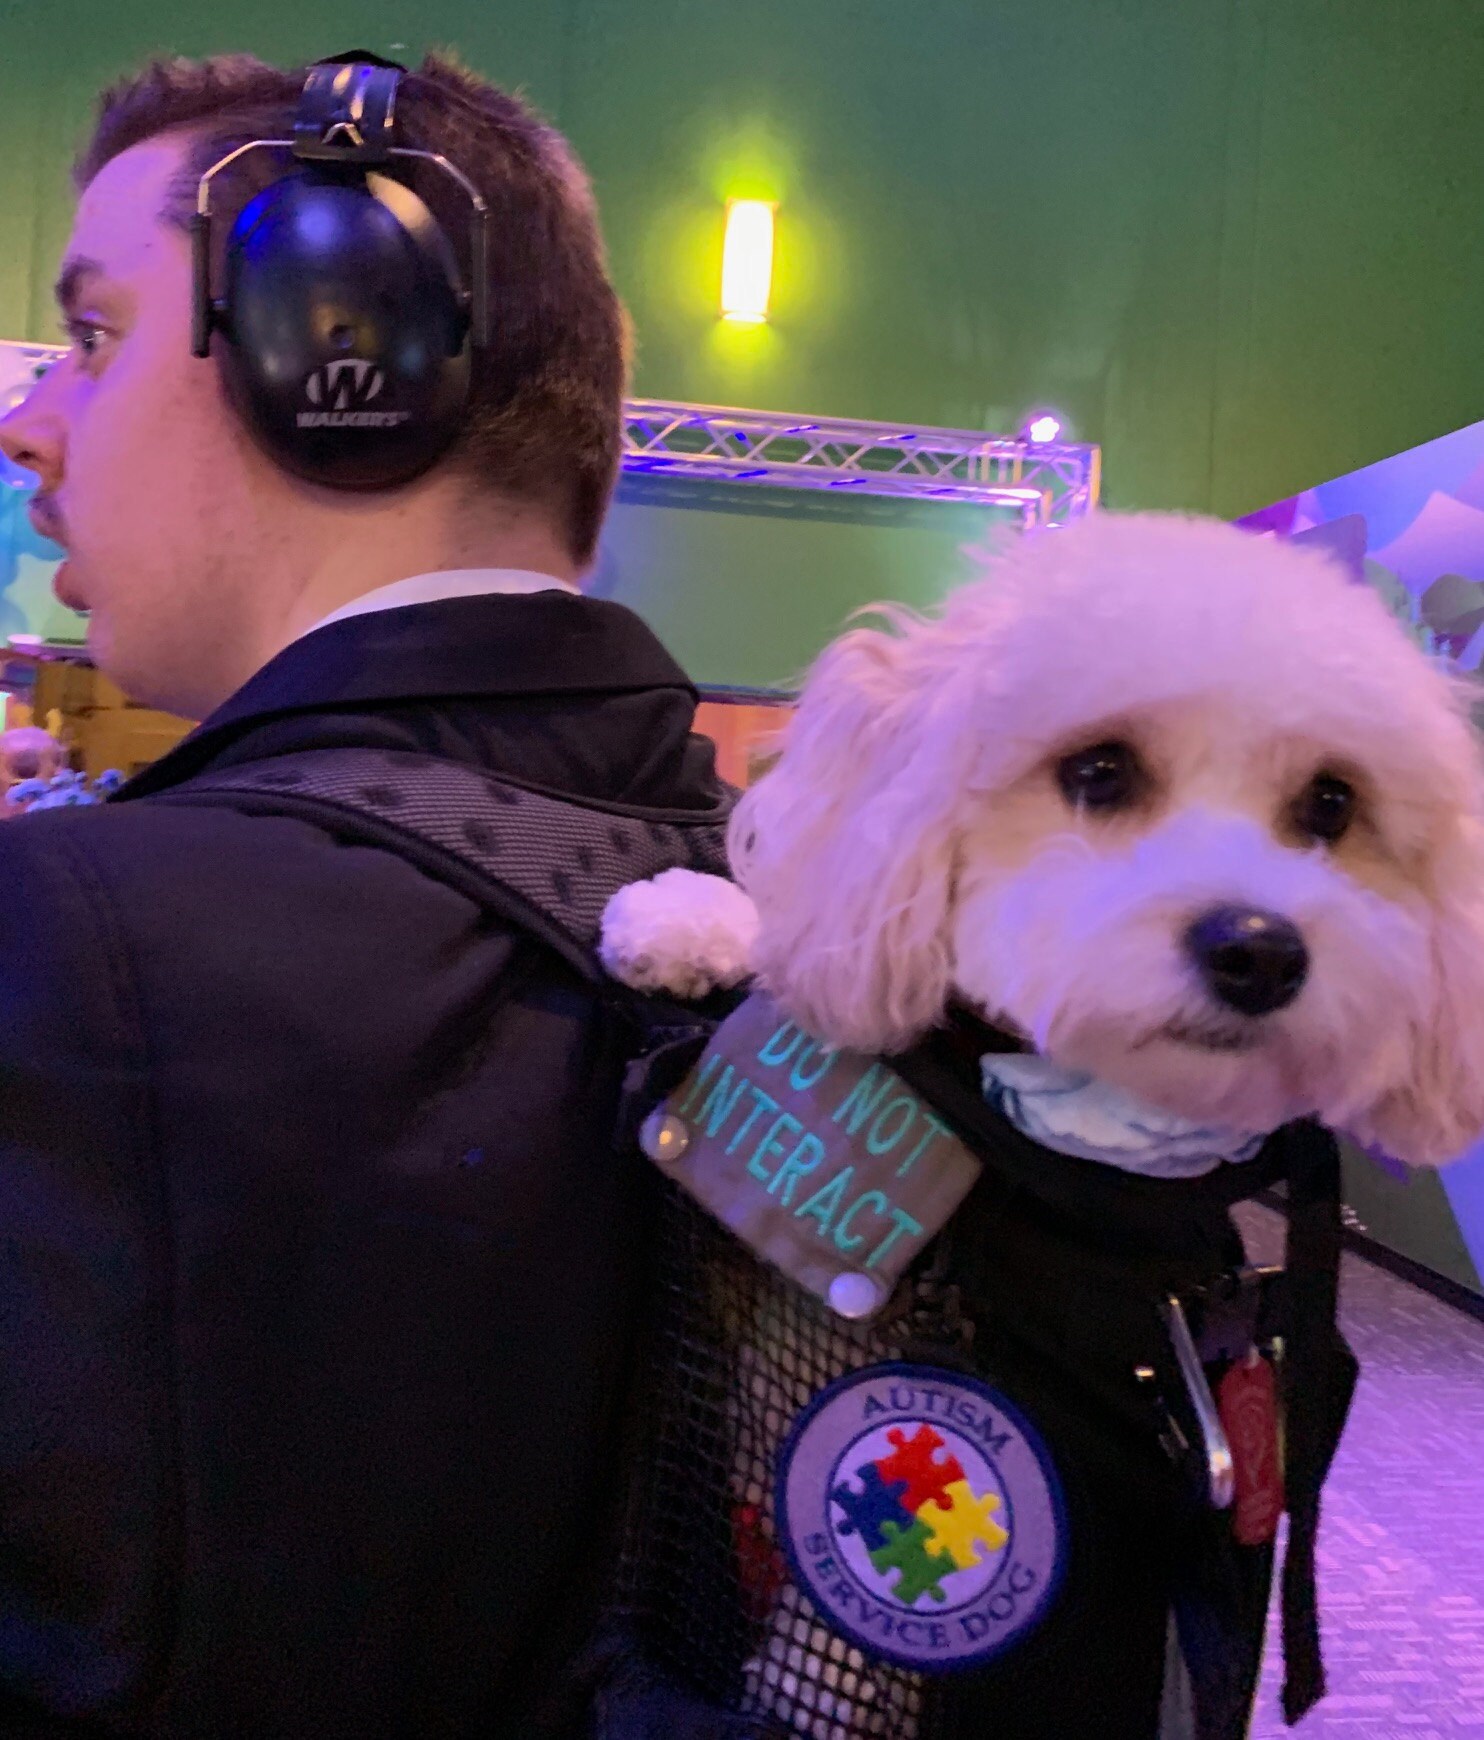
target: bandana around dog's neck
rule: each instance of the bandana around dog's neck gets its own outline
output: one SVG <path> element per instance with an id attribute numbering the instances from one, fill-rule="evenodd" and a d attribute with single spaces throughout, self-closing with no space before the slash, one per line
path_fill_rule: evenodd
<path id="1" fill-rule="evenodd" d="M 1267 1136 L 1215 1126 L 1206 1126 L 1150 1106 L 1089 1075 L 1064 1069 L 1042 1056 L 993 1053 L 980 1059 L 985 1096 L 996 1110 L 1026 1136 L 1053 1151 L 1153 1177 L 1178 1179 L 1200 1177 L 1226 1162 L 1241 1163 L 1255 1156 Z"/>

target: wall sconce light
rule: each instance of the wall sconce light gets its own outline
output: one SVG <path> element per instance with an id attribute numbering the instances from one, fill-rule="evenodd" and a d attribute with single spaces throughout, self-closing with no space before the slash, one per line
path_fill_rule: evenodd
<path id="1" fill-rule="evenodd" d="M 775 207 L 771 201 L 736 200 L 728 202 L 722 268 L 721 310 L 723 318 L 736 323 L 759 324 L 767 321 L 772 279 Z"/>

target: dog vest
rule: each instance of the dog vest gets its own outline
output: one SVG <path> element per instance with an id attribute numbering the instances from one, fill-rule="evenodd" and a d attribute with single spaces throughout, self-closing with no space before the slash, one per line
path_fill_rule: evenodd
<path id="1" fill-rule="evenodd" d="M 975 1043 L 950 1028 L 890 1061 L 829 1052 L 754 993 L 683 1007 L 605 982 L 595 956 L 603 906 L 619 887 L 676 865 L 725 874 L 725 809 L 692 820 L 555 797 L 417 754 L 335 750 L 297 753 L 207 776 L 160 800 L 295 815 L 400 854 L 538 938 L 604 991 L 634 1034 L 616 1143 L 639 1143 L 655 1163 L 657 1237 L 650 1321 L 622 1461 L 626 1497 L 601 1633 L 555 1694 L 582 1698 L 595 1740 L 979 1740 L 1061 1740 L 1081 1732 L 1148 1740 L 1237 1740 L 1246 1730 L 1260 1662 L 1278 1508 L 1290 1516 L 1283 1580 L 1286 1715 L 1296 1721 L 1324 1692 L 1313 1590 L 1319 1495 L 1347 1410 L 1356 1367 L 1334 1324 L 1339 1245 L 1339 1162 L 1332 1139 L 1312 1125 L 1282 1129 L 1251 1159 L 1192 1178 L 1141 1177 L 1056 1153 L 1024 1136 L 984 1100 Z M 1279 1181 L 1287 1187 L 1288 1251 L 1284 1272 L 1249 1272 L 1228 1208 Z"/>

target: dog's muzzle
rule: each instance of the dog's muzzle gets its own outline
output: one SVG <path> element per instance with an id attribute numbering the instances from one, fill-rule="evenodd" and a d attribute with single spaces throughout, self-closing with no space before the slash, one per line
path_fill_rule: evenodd
<path id="1" fill-rule="evenodd" d="M 1206 988 L 1221 1005 L 1244 1016 L 1259 1017 L 1279 1011 L 1295 1001 L 1307 978 L 1310 957 L 1301 933 L 1291 921 L 1277 914 L 1239 907 L 1221 907 L 1207 911 L 1194 921 L 1185 934 L 1185 947 Z"/>

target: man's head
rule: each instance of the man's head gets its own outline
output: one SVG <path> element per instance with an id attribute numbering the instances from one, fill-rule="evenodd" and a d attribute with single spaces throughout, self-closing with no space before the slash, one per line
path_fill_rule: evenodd
<path id="1" fill-rule="evenodd" d="M 576 573 L 590 560 L 618 466 L 625 359 L 623 317 L 606 273 L 590 189 L 564 142 L 517 101 L 440 58 L 404 78 L 396 109 L 403 143 L 448 157 L 475 184 L 490 206 L 491 345 L 475 354 L 466 426 L 447 456 L 425 477 L 398 490 L 356 495 L 317 489 L 290 478 L 260 452 L 228 404 L 216 366 L 192 357 L 189 224 L 200 174 L 240 143 L 289 135 L 305 75 L 237 56 L 159 63 L 104 96 L 96 130 L 78 165 L 79 208 L 57 290 L 73 349 L 0 428 L 6 453 L 41 476 L 37 523 L 66 546 L 69 559 L 58 586 L 63 601 L 91 612 L 90 642 L 99 663 L 136 696 L 197 716 L 216 705 L 294 634 L 353 595 L 420 569 L 491 564 Z M 212 188 L 220 236 L 260 187 L 292 166 L 285 155 L 254 151 Z M 407 177 L 462 256 L 468 249 L 467 205 L 448 178 L 418 169 Z"/>

